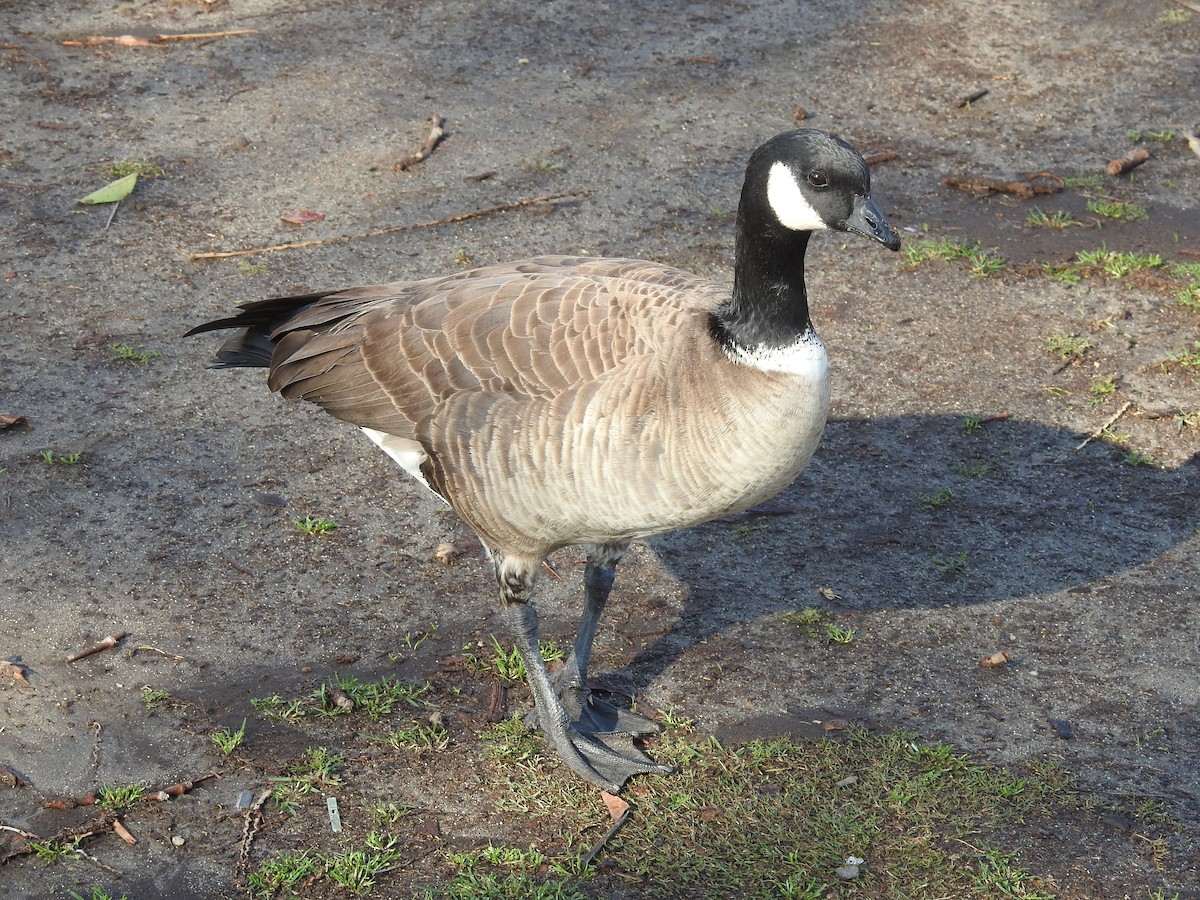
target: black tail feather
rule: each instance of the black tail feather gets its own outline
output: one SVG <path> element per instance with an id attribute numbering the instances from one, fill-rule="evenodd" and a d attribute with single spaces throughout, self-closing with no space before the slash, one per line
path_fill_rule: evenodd
<path id="1" fill-rule="evenodd" d="M 333 292 L 323 291 L 296 296 L 267 299 L 241 305 L 239 314 L 201 324 L 187 331 L 184 336 L 189 337 L 208 332 L 236 328 L 241 330 L 222 344 L 209 368 L 269 367 L 275 343 L 270 336 L 276 328 L 303 308 Z"/>

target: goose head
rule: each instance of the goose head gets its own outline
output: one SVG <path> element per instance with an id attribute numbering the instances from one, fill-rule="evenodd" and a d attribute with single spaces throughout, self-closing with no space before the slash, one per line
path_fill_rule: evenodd
<path id="1" fill-rule="evenodd" d="M 866 163 L 855 149 L 834 135 L 811 129 L 799 129 L 778 135 L 760 146 L 752 155 L 748 163 L 738 219 L 744 226 L 761 229 L 761 237 L 782 241 L 819 230 L 829 229 L 857 234 L 878 242 L 889 249 L 899 250 L 900 241 L 870 197 L 870 171 Z"/>

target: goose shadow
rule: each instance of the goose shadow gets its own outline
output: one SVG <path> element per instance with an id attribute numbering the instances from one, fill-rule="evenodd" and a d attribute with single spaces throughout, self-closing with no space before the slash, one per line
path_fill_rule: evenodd
<path id="1" fill-rule="evenodd" d="M 1126 450 L 1096 440 L 1079 449 L 1083 435 L 1030 421 L 1004 420 L 968 427 L 961 416 L 914 416 L 829 422 L 821 448 L 806 471 L 785 491 L 756 508 L 648 542 L 683 588 L 682 605 L 666 602 L 653 613 L 664 625 L 636 654 L 627 668 L 638 685 L 652 684 L 690 647 L 751 620 L 809 606 L 844 612 L 958 609 L 1065 590 L 1086 593 L 1087 585 L 1156 559 L 1195 533 L 1200 520 L 1200 454 L 1171 471 L 1134 461 Z"/>

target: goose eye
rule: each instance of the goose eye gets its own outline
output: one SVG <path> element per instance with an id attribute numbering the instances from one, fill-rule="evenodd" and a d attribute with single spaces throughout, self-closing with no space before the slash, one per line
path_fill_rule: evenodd
<path id="1" fill-rule="evenodd" d="M 814 170 L 809 173 L 807 177 L 808 182 L 813 186 L 818 188 L 822 188 L 828 186 L 828 178 L 824 173 L 818 170 Z"/>

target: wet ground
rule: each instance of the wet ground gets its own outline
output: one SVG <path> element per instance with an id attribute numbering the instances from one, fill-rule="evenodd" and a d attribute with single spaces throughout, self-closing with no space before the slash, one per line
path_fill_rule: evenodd
<path id="1" fill-rule="evenodd" d="M 896 153 L 874 167 L 875 197 L 907 242 L 946 237 L 1004 255 L 1010 264 L 982 279 L 960 262 L 921 262 L 825 236 L 810 248 L 812 313 L 835 363 L 833 422 L 809 471 L 764 508 L 637 547 L 622 569 L 598 650 L 596 671 L 659 708 L 679 708 L 725 740 L 806 730 L 825 715 L 911 730 L 998 763 L 1057 759 L 1097 803 L 1156 804 L 1171 852 L 1157 865 L 1131 834 L 1096 867 L 1090 845 L 1070 844 L 1076 896 L 1200 895 L 1197 642 L 1200 608 L 1200 369 L 1178 361 L 1200 336 L 1200 313 L 1178 302 L 1172 266 L 1200 264 L 1200 160 L 1182 136 L 1200 123 L 1200 16 L 1173 2 L 884 2 L 809 4 L 502 3 L 164 2 L 11 4 L 0 9 L 0 412 L 28 419 L 0 433 L 0 655 L 28 675 L 0 686 L 0 764 L 23 784 L 0 788 L 0 822 L 46 836 L 87 819 L 89 811 L 41 809 L 44 797 L 84 795 L 101 783 L 164 786 L 221 772 L 169 806 L 132 821 L 142 840 L 130 849 L 111 835 L 88 845 L 102 866 L 47 867 L 27 858 L 0 865 L 0 897 L 64 896 L 119 874 L 130 897 L 234 895 L 242 815 L 233 805 L 306 747 L 305 738 L 253 715 L 250 698 L 303 695 L 333 674 L 440 679 L 459 752 L 384 778 L 424 808 L 450 842 L 522 833 L 470 799 L 487 687 L 452 662 L 495 632 L 489 574 L 468 530 L 349 427 L 268 395 L 258 374 L 206 371 L 215 342 L 179 335 L 235 303 L 289 292 L 423 276 L 546 251 L 644 256 L 728 279 L 733 217 L 744 159 L 764 138 L 802 123 L 837 132 L 867 153 Z M 248 257 L 195 261 L 190 254 L 361 234 L 575 190 L 588 194 L 444 225 Z M 576 556 L 561 552 L 542 607 L 548 635 L 567 641 L 578 609 Z M 1160 256 L 1163 266 L 1125 278 L 1088 268 L 1070 285 L 1042 273 L 1098 248 Z M 950 188 L 944 176 L 1015 179 L 1047 171 L 1069 189 L 1029 200 Z M 159 165 L 117 209 L 75 205 L 127 159 Z M 784 613 L 811 605 L 857 633 L 852 645 L 826 647 L 782 626 Z M 210 733 L 251 717 L 249 751 L 233 765 L 213 749 Z M 403 172 L 393 166 L 423 143 L 431 114 L 446 117 L 448 135 L 429 159 Z M 1153 154 L 1131 177 L 1085 179 L 1139 145 Z M 1131 223 L 1094 214 L 1086 200 L 1137 202 L 1147 216 Z M 1094 346 L 1073 363 L 1045 349 L 1056 335 L 1085 336 Z M 120 630 L 122 647 L 67 665 L 66 655 Z M 1030 228 L 1032 210 L 1071 212 L 1076 225 L 1062 230 Z M 314 540 L 291 524 L 306 515 L 336 519 L 339 530 Z M 319 211 L 325 220 L 298 228 L 278 219 L 295 208 Z M 445 540 L 467 550 L 450 568 L 430 560 Z M 254 30 L 250 33 L 168 43 L 155 35 Z M 146 37 L 145 45 L 63 43 L 124 34 Z M 141 691 L 147 684 L 173 700 L 149 712 Z M 114 344 L 151 354 L 144 362 L 117 359 Z M 988 670 L 978 660 L 1009 651 L 1011 664 Z M 270 834 L 263 850 L 287 846 L 287 834 Z"/>

